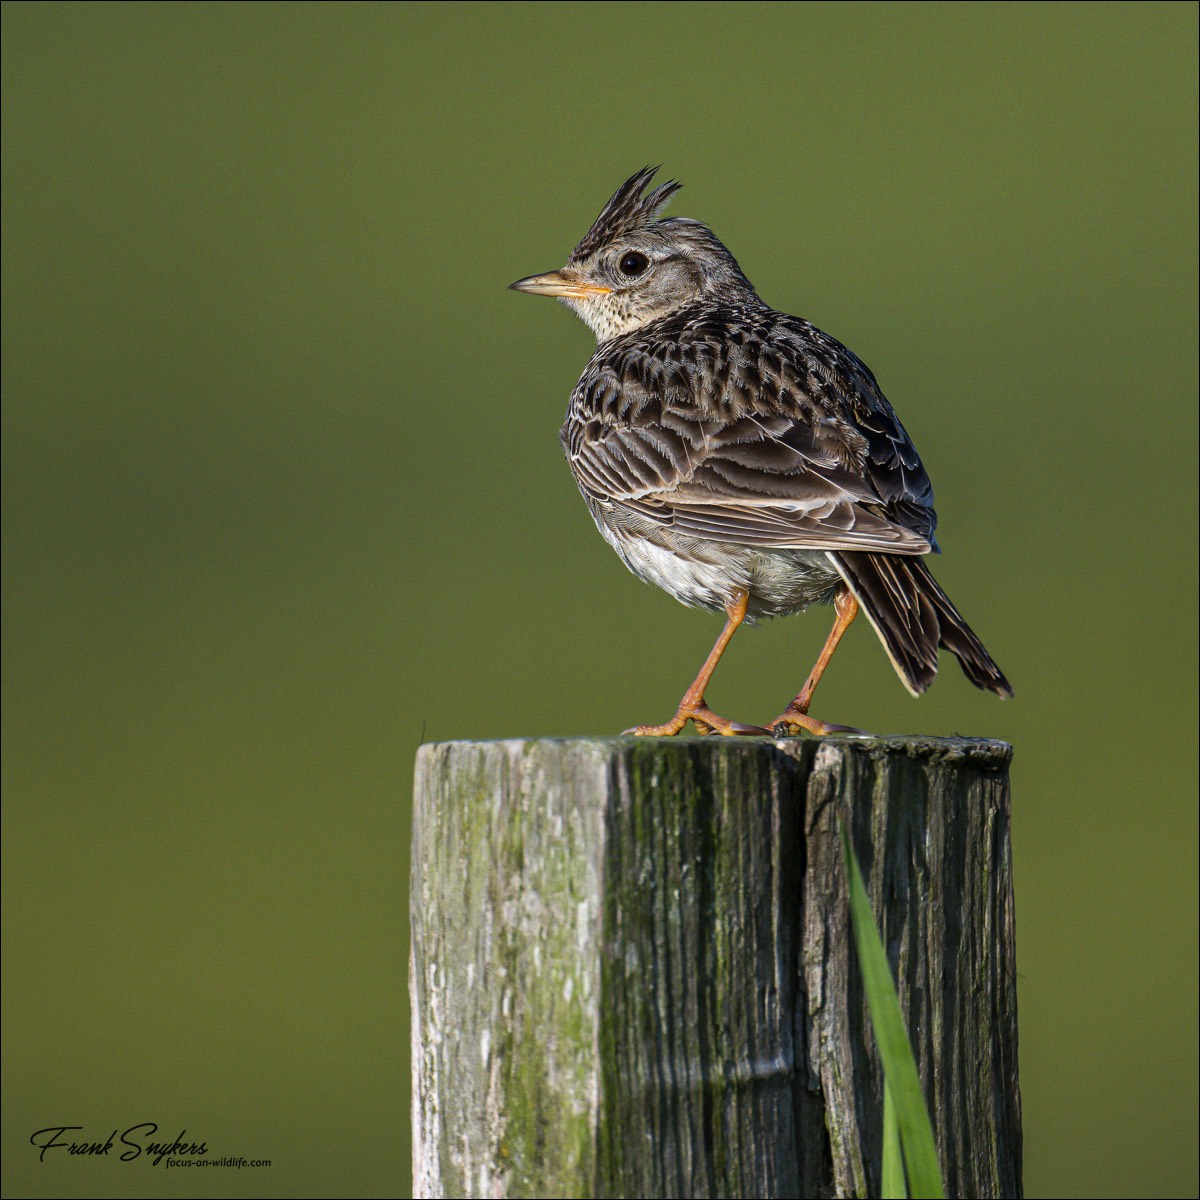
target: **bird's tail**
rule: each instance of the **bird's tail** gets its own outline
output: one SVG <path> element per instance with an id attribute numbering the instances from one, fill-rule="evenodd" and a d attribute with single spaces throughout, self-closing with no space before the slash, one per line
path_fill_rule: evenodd
<path id="1" fill-rule="evenodd" d="M 945 647 L 957 657 L 966 676 L 979 688 L 992 691 L 1006 699 L 1014 694 L 1008 681 L 919 557 L 856 551 L 840 551 L 829 554 L 882 641 L 898 674 L 910 692 L 916 696 L 927 689 L 937 673 L 939 647 Z"/>

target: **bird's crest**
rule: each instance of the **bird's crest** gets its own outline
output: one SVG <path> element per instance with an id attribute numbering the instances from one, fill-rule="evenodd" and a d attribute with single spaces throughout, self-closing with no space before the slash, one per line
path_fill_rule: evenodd
<path id="1" fill-rule="evenodd" d="M 683 186 L 672 179 L 643 195 L 644 190 L 660 168 L 647 166 L 641 169 L 621 185 L 604 207 L 588 232 L 571 254 L 570 261 L 578 262 L 592 255 L 596 250 L 620 236 L 649 225 L 655 220 L 674 194 Z"/>

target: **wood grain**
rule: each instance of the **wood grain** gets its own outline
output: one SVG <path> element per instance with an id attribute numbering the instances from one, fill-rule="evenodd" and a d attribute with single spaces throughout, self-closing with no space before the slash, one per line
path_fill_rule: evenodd
<path id="1" fill-rule="evenodd" d="M 883 931 L 933 1118 L 949 1196 L 1020 1196 L 1021 1149 L 1007 747 L 1004 743 L 961 739 L 608 739 L 440 743 L 422 747 L 417 761 L 413 851 L 411 988 L 413 1013 L 415 1187 L 419 1196 L 770 1197 L 878 1195 L 882 1116 L 880 1074 L 854 953 L 835 819 L 849 829 Z"/>

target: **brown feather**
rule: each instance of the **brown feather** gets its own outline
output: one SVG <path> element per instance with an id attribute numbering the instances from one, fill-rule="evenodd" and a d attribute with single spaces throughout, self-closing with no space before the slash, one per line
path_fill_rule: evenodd
<path id="1" fill-rule="evenodd" d="M 981 642 L 934 579 L 922 559 L 855 551 L 839 551 L 830 555 L 880 637 L 902 681 L 914 695 L 924 692 L 936 677 L 938 649 L 943 646 L 957 657 L 966 676 L 978 687 L 1009 699 L 1013 694 L 1012 687 Z"/>

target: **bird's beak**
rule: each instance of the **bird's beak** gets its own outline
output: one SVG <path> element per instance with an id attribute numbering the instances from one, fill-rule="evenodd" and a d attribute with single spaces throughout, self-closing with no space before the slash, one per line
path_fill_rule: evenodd
<path id="1" fill-rule="evenodd" d="M 580 299 L 609 294 L 613 289 L 587 282 L 576 272 L 567 267 L 563 269 L 521 279 L 509 285 L 510 289 L 532 294 L 563 298 Z"/>

